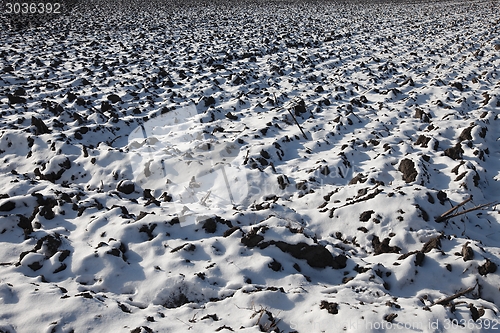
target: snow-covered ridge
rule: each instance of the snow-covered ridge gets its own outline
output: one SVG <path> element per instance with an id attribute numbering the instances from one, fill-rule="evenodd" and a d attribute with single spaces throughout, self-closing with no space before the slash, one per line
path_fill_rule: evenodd
<path id="1" fill-rule="evenodd" d="M 358 331 L 483 332 L 499 329 L 499 277 L 499 167 L 500 49 L 498 4 L 494 1 L 394 2 L 353 3 L 282 1 L 209 2 L 159 2 L 144 9 L 139 3 L 92 1 L 74 4 L 70 12 L 36 27 L 14 27 L 3 13 L 0 37 L 0 178 L 0 332 L 169 332 L 173 331 L 314 332 Z M 180 214 L 195 216 L 196 223 L 185 223 Z M 463 206 L 441 218 L 436 218 L 463 201 Z M 223 161 L 231 164 L 224 174 L 217 164 Z M 485 204 L 483 209 L 463 211 Z"/>

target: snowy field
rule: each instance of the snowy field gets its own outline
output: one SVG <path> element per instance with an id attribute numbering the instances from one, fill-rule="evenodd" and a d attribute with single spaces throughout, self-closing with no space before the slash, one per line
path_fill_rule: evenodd
<path id="1" fill-rule="evenodd" d="M 59 15 L 15 18 L 4 11 L 0 16 L 0 332 L 135 332 L 500 332 L 500 206 L 500 3 L 496 1 L 237 1 L 138 2 L 100 1 L 73 2 Z"/>

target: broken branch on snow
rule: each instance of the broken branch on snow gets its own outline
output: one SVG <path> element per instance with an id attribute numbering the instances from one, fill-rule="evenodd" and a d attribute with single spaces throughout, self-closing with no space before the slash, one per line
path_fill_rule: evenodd
<path id="1" fill-rule="evenodd" d="M 498 202 L 492 202 L 480 205 L 478 205 L 460 212 L 454 213 L 453 212 L 468 202 L 472 200 L 472 196 L 470 196 L 470 197 L 460 203 L 454 207 L 453 207 L 444 213 L 437 217 L 435 219 L 436 222 L 442 222 L 450 218 L 465 214 L 475 210 L 479 210 L 492 205 L 496 204 Z"/>

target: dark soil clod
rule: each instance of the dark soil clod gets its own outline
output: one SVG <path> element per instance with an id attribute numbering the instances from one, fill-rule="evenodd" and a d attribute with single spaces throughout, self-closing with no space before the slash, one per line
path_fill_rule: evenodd
<path id="1" fill-rule="evenodd" d="M 392 323 L 394 319 L 398 316 L 396 313 L 391 313 L 389 314 L 385 316 L 384 315 L 384 320 L 386 320 L 388 322 Z"/>
<path id="2" fill-rule="evenodd" d="M 135 186 L 133 182 L 127 181 L 122 180 L 117 186 L 117 190 L 125 194 L 130 194 L 134 192 L 135 188 Z"/>
<path id="3" fill-rule="evenodd" d="M 338 314 L 338 304 L 333 302 L 329 302 L 324 300 L 320 302 L 320 309 L 325 309 L 331 314 Z"/>
<path id="4" fill-rule="evenodd" d="M 414 182 L 418 174 L 415 168 L 415 165 L 413 161 L 409 159 L 403 159 L 400 164 L 398 170 L 403 173 L 403 180 L 407 183 Z"/>
<path id="5" fill-rule="evenodd" d="M 462 159 L 462 158 L 464 151 L 462 148 L 460 143 L 458 143 L 453 147 L 449 148 L 444 151 L 445 156 L 447 156 L 453 159 L 454 160 Z"/>
<path id="6" fill-rule="evenodd" d="M 3 212 L 7 212 L 12 210 L 15 209 L 16 205 L 14 201 L 9 200 L 0 205 L 0 211 Z"/>
<path id="7" fill-rule="evenodd" d="M 478 267 L 478 271 L 480 275 L 486 275 L 490 273 L 495 273 L 497 269 L 497 265 L 489 260 L 490 259 L 486 259 L 486 263 Z"/>
<path id="8" fill-rule="evenodd" d="M 425 243 L 421 251 L 424 253 L 428 253 L 429 252 L 433 249 L 440 249 L 441 245 L 441 241 L 442 236 L 439 236 L 432 238 Z"/>
<path id="9" fill-rule="evenodd" d="M 268 267 L 272 269 L 272 270 L 278 272 L 276 271 L 280 271 L 282 270 L 282 266 L 281 263 L 280 263 L 274 259 L 273 260 L 272 262 L 268 264 Z"/>
<path id="10" fill-rule="evenodd" d="M 31 123 L 32 126 L 35 126 L 35 134 L 38 135 L 50 133 L 50 131 L 43 121 L 43 120 L 40 119 L 34 116 L 32 116 Z"/>
<path id="11" fill-rule="evenodd" d="M 378 236 L 374 236 L 372 240 L 372 245 L 374 249 L 374 255 L 376 255 L 386 253 L 398 253 L 402 250 L 399 247 L 395 246 L 389 246 L 390 238 L 385 238 L 381 243 Z"/>
<path id="12" fill-rule="evenodd" d="M 217 224 L 214 218 L 210 218 L 204 221 L 202 228 L 205 230 L 206 233 L 215 233 L 215 232 L 217 228 Z"/>
<path id="13" fill-rule="evenodd" d="M 425 259 L 425 254 L 419 251 L 419 252 L 416 253 L 415 258 L 415 266 L 422 266 L 423 263 Z"/>
<path id="14" fill-rule="evenodd" d="M 464 261 L 468 261 L 473 259 L 474 255 L 473 249 L 469 246 L 468 247 L 468 242 L 467 242 L 463 245 L 462 250 L 462 254 L 461 252 Z"/>
<path id="15" fill-rule="evenodd" d="M 361 222 L 365 222 L 369 221 L 369 220 L 371 216 L 374 212 L 373 210 L 368 210 L 370 211 L 365 211 L 362 213 L 361 213 L 359 218 Z"/>

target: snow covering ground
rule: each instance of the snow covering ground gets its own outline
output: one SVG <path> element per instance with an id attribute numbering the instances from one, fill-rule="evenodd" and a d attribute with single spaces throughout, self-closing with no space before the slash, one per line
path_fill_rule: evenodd
<path id="1" fill-rule="evenodd" d="M 500 191 L 500 77 L 500 14 L 498 1 L 437 1 L 353 3 L 271 1 L 152 3 L 148 8 L 142 3 L 88 1 L 86 6 L 76 3 L 64 15 L 54 16 L 40 25 L 16 24 L 12 17 L 2 13 L 0 40 L 0 177 L 0 332 L 483 332 L 500 330 L 500 270 L 500 217 L 497 204 Z M 440 219 L 442 214 L 466 200 L 464 204 Z"/>

